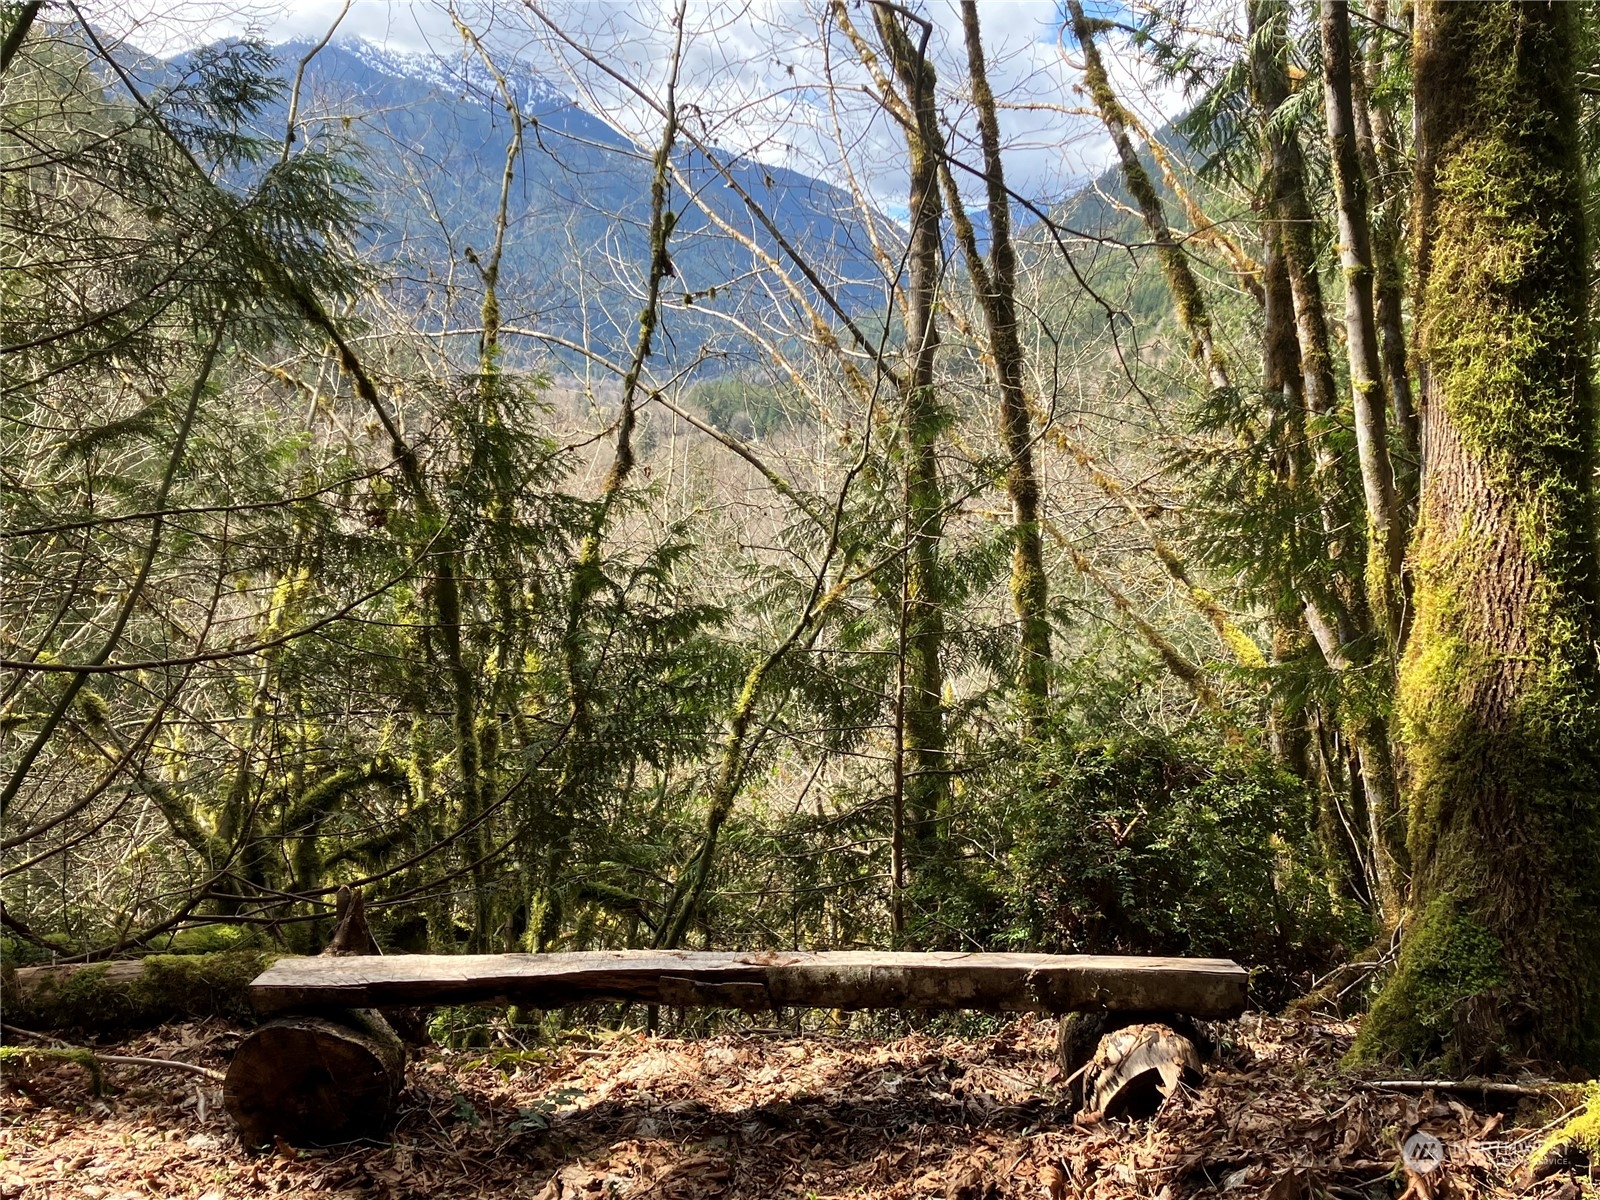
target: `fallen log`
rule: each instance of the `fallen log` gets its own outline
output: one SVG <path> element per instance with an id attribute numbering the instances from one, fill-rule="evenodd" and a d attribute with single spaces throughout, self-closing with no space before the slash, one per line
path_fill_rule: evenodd
<path id="1" fill-rule="evenodd" d="M 65 964 L 7 969 L 0 977 L 0 1004 L 8 1023 L 35 1030 L 79 1030 L 99 1035 L 151 1028 L 168 1021 L 218 1016 L 237 1021 L 254 1021 L 255 1014 L 250 997 L 250 984 L 279 957 L 266 951 L 227 951 L 192 955 L 153 955 L 141 959 L 89 964 Z"/>

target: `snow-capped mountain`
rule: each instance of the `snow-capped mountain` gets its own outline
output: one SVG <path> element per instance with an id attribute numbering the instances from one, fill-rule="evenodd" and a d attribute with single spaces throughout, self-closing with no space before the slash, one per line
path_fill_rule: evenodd
<path id="1" fill-rule="evenodd" d="M 409 282 L 413 297 L 452 326 L 471 327 L 482 299 L 473 258 L 491 243 L 512 126 L 493 77 L 476 56 L 400 53 L 356 39 L 332 42 L 311 59 L 301 88 L 299 145 L 322 139 L 357 147 L 372 187 L 373 253 Z M 611 353 L 628 346 L 636 334 L 639 283 L 648 263 L 647 227 L 650 157 L 610 124 L 577 104 L 564 89 L 522 63 L 503 66 L 528 126 L 513 185 L 500 291 L 504 322 Z M 678 216 L 672 242 L 674 305 L 659 343 L 666 353 L 693 355 L 709 338 L 735 356 L 745 350 L 728 342 L 730 324 L 713 313 L 737 310 L 744 321 L 773 325 L 774 293 L 755 281 L 751 248 L 720 229 L 675 187 L 670 202 Z M 825 278 L 836 279 L 841 302 L 862 313 L 881 304 L 882 286 L 859 213 L 847 193 L 796 171 L 730 157 L 723 166 Z M 776 240 L 703 154 L 682 146 L 675 160 L 683 178 L 721 220 L 781 259 Z M 312 42 L 274 46 L 282 76 L 289 80 Z M 261 115 L 264 132 L 280 129 L 287 112 L 282 102 Z"/>
<path id="2" fill-rule="evenodd" d="M 339 48 L 354 61 L 379 74 L 423 80 L 444 92 L 457 94 L 461 100 L 486 106 L 502 104 L 498 81 L 477 54 L 464 47 L 452 55 L 428 52 L 389 49 L 359 36 L 338 43 Z M 518 59 L 496 63 L 518 106 L 525 111 L 575 104 L 566 90 Z M 297 58 L 313 45 L 308 41 L 283 43 L 278 49 L 285 59 Z"/>

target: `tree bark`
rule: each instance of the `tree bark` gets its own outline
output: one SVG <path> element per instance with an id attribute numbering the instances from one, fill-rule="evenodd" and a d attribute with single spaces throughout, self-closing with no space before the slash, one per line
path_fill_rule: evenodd
<path id="1" fill-rule="evenodd" d="M 1554 1063 L 1600 1067 L 1600 730 L 1600 674 L 1595 659 L 1597 564 L 1593 494 L 1595 412 L 1589 363 L 1587 255 L 1574 57 L 1580 11 L 1563 4 L 1455 4 L 1426 0 L 1417 7 L 1415 48 L 1418 145 L 1416 300 L 1425 412 L 1423 488 L 1414 548 L 1416 617 L 1400 675 L 1399 700 L 1412 780 L 1411 845 L 1416 871 L 1400 962 L 1364 1024 L 1354 1052 L 1364 1058 L 1428 1059 L 1442 1053 L 1468 1066 L 1490 1066 L 1502 1052 Z"/>
<path id="2" fill-rule="evenodd" d="M 1369 604 L 1377 614 L 1392 648 L 1402 643 L 1403 598 L 1400 581 L 1405 532 L 1397 508 L 1393 469 L 1388 448 L 1387 410 L 1374 299 L 1373 253 L 1368 211 L 1368 186 L 1360 163 L 1352 91 L 1352 54 L 1347 0 L 1322 0 L 1321 16 L 1326 118 L 1337 201 L 1341 264 L 1345 283 L 1345 328 L 1355 433 L 1368 525 L 1366 578 Z"/>
<path id="3" fill-rule="evenodd" d="M 904 775 L 911 866 L 935 853 L 947 794 L 942 655 L 944 634 L 942 567 L 943 502 L 935 444 L 944 419 L 933 376 L 940 339 L 935 320 L 941 263 L 943 212 L 939 188 L 937 106 L 934 72 L 924 45 L 915 44 L 898 14 L 882 5 L 872 6 L 879 39 L 909 99 L 913 124 L 905 130 L 910 160 L 910 241 L 907 256 L 906 352 L 911 362 L 903 395 L 906 551 L 906 603 L 908 674 L 904 703 L 904 738 L 911 765 Z"/>
<path id="4" fill-rule="evenodd" d="M 1010 199 L 1005 182 L 996 102 L 988 81 L 976 0 L 962 0 L 961 9 L 970 81 L 983 149 L 991 257 L 986 270 L 969 223 L 962 243 L 984 313 L 1000 392 L 1000 428 L 1009 459 L 1005 486 L 1012 506 L 1013 548 L 1011 593 L 1019 624 L 1020 689 L 1026 709 L 1037 718 L 1048 699 L 1051 651 L 1048 615 L 1048 585 L 1039 520 L 1040 489 L 1033 458 L 1031 425 L 1024 385 L 1025 358 L 1019 334 L 1016 301 L 1016 253 L 1010 230 Z"/>

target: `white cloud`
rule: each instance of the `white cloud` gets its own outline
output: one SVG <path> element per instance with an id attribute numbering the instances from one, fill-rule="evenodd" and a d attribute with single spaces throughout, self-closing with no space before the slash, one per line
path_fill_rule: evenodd
<path id="1" fill-rule="evenodd" d="M 691 106 L 696 127 L 725 149 L 843 183 L 848 168 L 882 208 L 903 205 L 904 151 L 902 136 L 869 93 L 870 80 L 846 39 L 834 28 L 822 0 L 692 0 L 685 25 L 680 105 Z M 1080 74 L 1058 45 L 1059 20 L 1056 0 L 983 0 L 980 12 L 992 86 L 1001 101 L 1009 183 L 1041 201 L 1057 198 L 1103 168 L 1110 155 L 1103 132 L 1094 120 L 1067 112 L 1084 104 L 1072 89 Z M 90 4 L 91 19 L 150 53 L 168 53 L 218 38 L 251 33 L 271 41 L 323 36 L 339 10 L 331 0 L 283 0 L 278 4 L 109 2 Z M 528 7 L 505 0 L 461 0 L 460 13 L 499 52 L 524 56 L 541 69 L 566 73 L 594 110 L 643 144 L 655 141 L 660 120 L 646 103 L 551 34 Z M 543 0 L 546 13 L 570 38 L 651 95 L 662 94 L 673 37 L 668 0 Z M 435 0 L 355 0 L 340 27 L 340 36 L 361 36 L 394 50 L 459 53 L 462 44 L 444 4 Z M 925 0 L 923 10 L 934 25 L 930 43 L 948 112 L 959 120 L 953 148 L 975 166 L 980 162 L 962 97 L 968 73 L 959 10 L 955 0 Z M 1176 108 L 1172 92 L 1128 69 L 1129 55 L 1116 55 L 1123 98 L 1157 122 Z M 864 4 L 850 3 L 851 18 L 867 33 L 872 17 Z"/>
<path id="2" fill-rule="evenodd" d="M 274 42 L 300 37 L 322 37 L 339 13 L 339 0 L 281 0 L 276 4 L 258 0 L 179 2 L 172 0 L 92 0 L 83 6 L 92 21 L 115 38 L 124 39 L 148 53 L 166 55 L 226 37 L 259 36 Z M 455 36 L 443 6 L 427 0 L 355 0 L 340 25 L 341 36 L 362 36 L 397 49 L 424 49 L 441 36 Z"/>

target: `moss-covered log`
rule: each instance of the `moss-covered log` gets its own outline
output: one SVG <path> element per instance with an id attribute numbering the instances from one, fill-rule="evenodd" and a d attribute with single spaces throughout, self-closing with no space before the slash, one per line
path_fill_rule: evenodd
<path id="1" fill-rule="evenodd" d="M 1481 1066 L 1504 1054 L 1600 1067 L 1600 680 L 1595 659 L 1597 565 L 1593 505 L 1594 406 L 1589 365 L 1587 253 L 1574 60 L 1583 10 L 1564 4 L 1426 2 L 1417 7 L 1415 54 L 1418 131 L 1418 342 L 1425 379 L 1424 484 L 1414 546 L 1415 622 L 1401 670 L 1399 701 L 1412 784 L 1410 836 L 1415 886 L 1400 963 L 1365 1023 L 1356 1054 L 1417 1060 L 1443 1055 Z"/>
<path id="2" fill-rule="evenodd" d="M 255 1015 L 248 996 L 249 984 L 280 955 L 261 951 L 228 951 L 193 955 L 155 955 L 135 960 L 6 969 L 0 984 L 0 1004 L 6 1024 L 34 1030 L 81 1030 L 95 1035 L 152 1027 L 173 1020 L 219 1016 L 234 1020 L 252 1020 Z"/>

